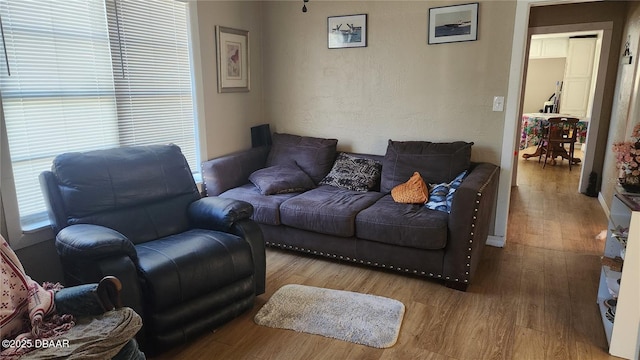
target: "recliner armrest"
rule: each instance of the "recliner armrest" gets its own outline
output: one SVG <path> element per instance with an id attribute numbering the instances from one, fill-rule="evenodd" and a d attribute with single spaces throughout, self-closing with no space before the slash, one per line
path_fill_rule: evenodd
<path id="1" fill-rule="evenodd" d="M 128 238 L 119 232 L 109 228 L 97 225 L 87 224 L 77 224 L 63 228 L 56 236 L 56 247 L 59 255 L 63 258 L 69 258 L 80 257 L 84 260 L 103 258 L 118 255 L 125 255 L 137 262 L 137 253 L 134 246 Z"/>
<path id="2" fill-rule="evenodd" d="M 243 201 L 225 198 L 215 197 L 206 197 L 193 202 L 188 209 L 188 216 L 193 226 L 199 228 L 230 232 L 231 228 L 235 222 L 245 219 L 249 219 L 253 213 L 253 207 L 250 203 Z"/>

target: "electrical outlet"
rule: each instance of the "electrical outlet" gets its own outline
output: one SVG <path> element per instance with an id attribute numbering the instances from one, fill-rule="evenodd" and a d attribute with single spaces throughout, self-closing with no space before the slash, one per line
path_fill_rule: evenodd
<path id="1" fill-rule="evenodd" d="M 504 110 L 504 97 L 502 96 L 495 96 L 493 100 L 493 108 L 492 110 L 496 112 L 500 112 Z"/>

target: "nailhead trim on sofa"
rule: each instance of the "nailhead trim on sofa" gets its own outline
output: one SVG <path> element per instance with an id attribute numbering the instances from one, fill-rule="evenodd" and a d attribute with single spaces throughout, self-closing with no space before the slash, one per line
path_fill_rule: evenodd
<path id="1" fill-rule="evenodd" d="M 294 250 L 336 259 L 343 260 L 395 270 L 399 272 L 412 273 L 421 276 L 441 279 L 443 278 L 443 274 L 426 273 L 426 272 L 413 269 L 404 268 L 404 269 L 392 265 L 373 263 L 371 262 L 329 253 L 320 252 L 304 248 L 270 242 L 266 241 L 266 245 L 290 250 Z M 466 267 L 471 268 L 471 256 L 474 233 L 475 225 L 476 227 L 477 216 L 474 214 L 471 226 L 472 230 L 470 233 L 469 246 L 468 250 Z M 478 212 L 480 201 L 482 197 L 482 192 L 488 185 L 488 181 L 482 185 L 476 195 L 477 195 L 474 211 L 476 213 Z M 468 283 L 470 279 L 460 279 L 458 278 L 452 279 L 448 276 L 444 277 L 445 280 Z M 469 271 L 465 271 L 465 275 L 469 276 Z M 499 170 L 497 168 L 494 173 Z"/>

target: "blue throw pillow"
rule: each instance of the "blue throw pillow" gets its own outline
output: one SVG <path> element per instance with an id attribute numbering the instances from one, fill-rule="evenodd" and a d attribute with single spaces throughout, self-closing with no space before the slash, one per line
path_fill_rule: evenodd
<path id="1" fill-rule="evenodd" d="M 442 183 L 440 184 L 430 185 L 430 189 L 429 198 L 425 206 L 430 209 L 448 212 L 447 205 L 447 196 L 449 192 L 449 183 Z"/>
<path id="2" fill-rule="evenodd" d="M 466 169 L 449 183 L 443 183 L 430 185 L 430 190 L 429 199 L 425 206 L 430 209 L 450 213 L 454 194 L 459 187 L 467 173 Z"/>

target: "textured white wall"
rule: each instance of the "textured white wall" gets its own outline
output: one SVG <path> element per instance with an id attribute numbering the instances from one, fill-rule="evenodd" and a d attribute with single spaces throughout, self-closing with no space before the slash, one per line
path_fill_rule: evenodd
<path id="1" fill-rule="evenodd" d="M 526 85 L 523 106 L 523 113 L 535 113 L 542 109 L 544 104 L 556 90 L 556 81 L 563 81 L 566 61 L 566 58 L 551 58 L 547 59 L 530 59 L 528 63 Z"/>
<path id="2" fill-rule="evenodd" d="M 261 3 L 250 1 L 199 1 L 194 3 L 197 7 L 197 35 L 200 71 L 196 73 L 197 80 L 202 88 L 200 93 L 199 118 L 202 122 L 200 139 L 204 142 L 203 160 L 251 147 L 250 127 L 262 123 L 262 80 Z M 217 93 L 217 87 L 215 25 L 250 31 L 250 92 L 236 93 Z"/>
<path id="3" fill-rule="evenodd" d="M 478 41 L 433 45 L 427 45 L 428 8 L 452 4 L 449 2 L 417 1 L 315 1 L 308 3 L 308 13 L 300 12 L 301 2 L 269 1 L 263 5 L 264 120 L 272 125 L 274 131 L 339 139 L 340 150 L 384 154 L 388 140 L 474 141 L 472 160 L 500 163 L 504 113 L 492 111 L 493 95 L 505 96 L 507 92 L 512 37 L 516 2 L 480 1 Z M 368 44 L 367 48 L 327 49 L 327 16 L 368 13 Z"/>
<path id="4" fill-rule="evenodd" d="M 616 166 L 615 154 L 612 150 L 613 143 L 626 141 L 630 141 L 630 137 L 634 126 L 640 121 L 640 95 L 639 91 L 640 85 L 640 77 L 638 73 L 638 54 L 640 50 L 640 3 L 632 3 L 629 8 L 629 12 L 623 36 L 623 50 L 625 41 L 630 40 L 630 48 L 633 54 L 633 64 L 619 66 L 616 90 L 614 100 L 605 160 L 603 168 L 603 177 L 601 193 L 605 202 L 610 207 L 617 183 L 618 173 Z"/>

